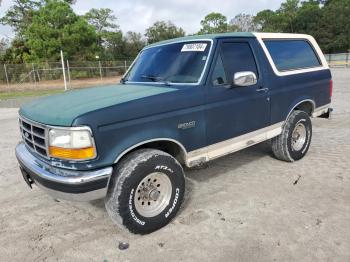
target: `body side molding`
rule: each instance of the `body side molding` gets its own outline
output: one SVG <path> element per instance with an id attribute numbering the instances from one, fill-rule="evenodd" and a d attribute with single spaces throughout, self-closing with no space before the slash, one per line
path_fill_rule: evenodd
<path id="1" fill-rule="evenodd" d="M 220 157 L 240 150 L 262 142 L 279 135 L 281 132 L 284 121 L 283 121 L 267 127 L 257 130 L 251 132 L 228 140 L 216 143 L 200 149 L 189 152 L 186 159 L 186 164 L 189 168 L 197 165 Z"/>

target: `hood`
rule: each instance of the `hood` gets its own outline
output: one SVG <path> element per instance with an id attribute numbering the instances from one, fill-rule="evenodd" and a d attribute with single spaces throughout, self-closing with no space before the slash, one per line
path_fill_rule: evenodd
<path id="1" fill-rule="evenodd" d="M 157 95 L 169 92 L 176 91 L 177 89 L 165 86 L 139 85 L 133 85 L 129 84 L 123 85 L 117 85 L 101 86 L 92 88 L 68 91 L 62 94 L 55 95 L 39 98 L 23 106 L 20 110 L 20 115 L 30 120 L 49 125 L 60 126 L 71 126 L 74 119 L 81 115 L 95 110 L 132 101 L 138 99 Z"/>

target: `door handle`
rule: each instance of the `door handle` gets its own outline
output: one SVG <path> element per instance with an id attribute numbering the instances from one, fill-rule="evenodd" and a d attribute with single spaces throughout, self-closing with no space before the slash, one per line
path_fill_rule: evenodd
<path id="1" fill-rule="evenodd" d="M 268 90 L 270 89 L 261 87 L 255 90 L 258 92 L 268 92 Z"/>

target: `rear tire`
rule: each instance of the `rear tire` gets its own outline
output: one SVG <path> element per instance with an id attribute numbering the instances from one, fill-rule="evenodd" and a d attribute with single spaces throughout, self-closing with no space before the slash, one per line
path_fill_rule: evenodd
<path id="1" fill-rule="evenodd" d="M 304 111 L 294 110 L 290 115 L 286 121 L 282 129 L 282 133 L 278 136 L 272 139 L 272 150 L 274 154 L 277 159 L 289 162 L 297 161 L 305 156 L 309 148 L 311 142 L 312 134 L 312 125 L 311 120 L 308 114 Z"/>
<path id="2" fill-rule="evenodd" d="M 106 209 L 114 222 L 127 228 L 130 232 L 138 234 L 145 234 L 150 233 L 168 224 L 175 216 L 181 205 L 185 190 L 185 184 L 184 173 L 182 167 L 176 159 L 163 151 L 151 149 L 142 149 L 131 153 L 122 160 L 115 169 L 111 180 L 105 202 Z"/>

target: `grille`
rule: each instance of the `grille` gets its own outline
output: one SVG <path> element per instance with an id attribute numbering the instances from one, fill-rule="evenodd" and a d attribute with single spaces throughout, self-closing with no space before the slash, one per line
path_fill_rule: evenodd
<path id="1" fill-rule="evenodd" d="M 24 142 L 29 148 L 45 158 L 48 158 L 47 135 L 47 128 L 43 125 L 29 121 L 26 119 L 20 118 L 19 121 L 21 135 Z"/>

